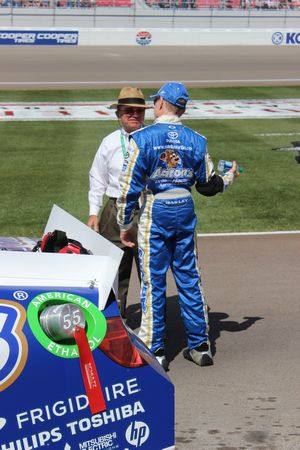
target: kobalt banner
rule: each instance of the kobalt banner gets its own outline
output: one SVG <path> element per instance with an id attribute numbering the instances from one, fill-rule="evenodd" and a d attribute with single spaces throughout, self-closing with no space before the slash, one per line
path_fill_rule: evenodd
<path id="1" fill-rule="evenodd" d="M 285 33 L 279 32 L 275 32 L 272 36 L 272 40 L 273 44 L 278 45 L 284 44 L 289 45 L 296 45 L 300 44 L 300 32 L 289 32 Z"/>
<path id="2" fill-rule="evenodd" d="M 18 31 L 4 30 L 0 32 L 0 45 L 78 45 L 78 31 L 49 31 L 45 30 L 37 31 Z"/>

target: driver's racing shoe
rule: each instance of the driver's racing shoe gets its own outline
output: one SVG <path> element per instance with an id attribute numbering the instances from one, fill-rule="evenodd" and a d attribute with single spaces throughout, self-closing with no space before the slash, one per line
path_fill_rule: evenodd
<path id="1" fill-rule="evenodd" d="M 200 366 L 208 366 L 213 365 L 213 360 L 210 348 L 210 344 L 206 342 L 204 342 L 197 347 L 192 349 L 185 349 L 183 353 L 184 358 L 188 359 L 188 360 L 193 362 Z"/>
<path id="2" fill-rule="evenodd" d="M 156 358 L 156 359 L 158 362 L 166 372 L 169 370 L 169 362 L 166 358 L 165 354 L 164 353 L 164 349 L 162 348 L 160 348 L 155 351 L 154 350 L 154 355 Z"/>

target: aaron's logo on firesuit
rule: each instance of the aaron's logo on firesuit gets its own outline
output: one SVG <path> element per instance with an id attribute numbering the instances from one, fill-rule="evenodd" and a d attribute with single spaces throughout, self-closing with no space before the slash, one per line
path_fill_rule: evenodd
<path id="1" fill-rule="evenodd" d="M 167 164 L 168 169 L 177 167 L 177 166 L 181 164 L 181 159 L 179 155 L 175 152 L 171 150 L 167 150 L 162 153 L 161 152 L 160 159 L 163 161 Z"/>

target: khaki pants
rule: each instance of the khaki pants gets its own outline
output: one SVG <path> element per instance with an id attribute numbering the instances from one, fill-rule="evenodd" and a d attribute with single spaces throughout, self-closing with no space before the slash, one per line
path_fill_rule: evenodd
<path id="1" fill-rule="evenodd" d="M 119 269 L 118 292 L 118 298 L 120 302 L 120 310 L 122 317 L 126 317 L 126 307 L 129 284 L 132 269 L 133 259 L 135 259 L 139 277 L 140 277 L 139 266 L 137 241 L 135 239 L 135 247 L 132 248 L 126 247 L 120 242 L 120 230 L 117 221 L 117 207 L 115 198 L 109 198 L 108 201 L 103 209 L 100 219 L 100 225 L 99 230 L 101 235 L 123 250 L 124 252 Z M 137 233 L 139 211 L 136 209 L 134 219 L 134 227 Z"/>

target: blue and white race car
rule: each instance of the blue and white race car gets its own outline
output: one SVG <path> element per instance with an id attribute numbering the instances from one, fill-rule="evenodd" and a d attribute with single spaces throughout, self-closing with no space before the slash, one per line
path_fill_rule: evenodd
<path id="1" fill-rule="evenodd" d="M 53 450 L 147 449 L 151 450 L 174 449 L 174 387 L 169 378 L 148 349 L 124 323 L 120 316 L 113 288 L 121 256 L 120 250 L 59 208 L 54 206 L 45 231 L 64 228 L 67 234 L 79 240 L 93 254 L 58 254 L 27 251 L 36 243 L 28 239 L 16 239 L 0 238 L 0 343 L 0 450 L 27 450 L 47 448 Z"/>

